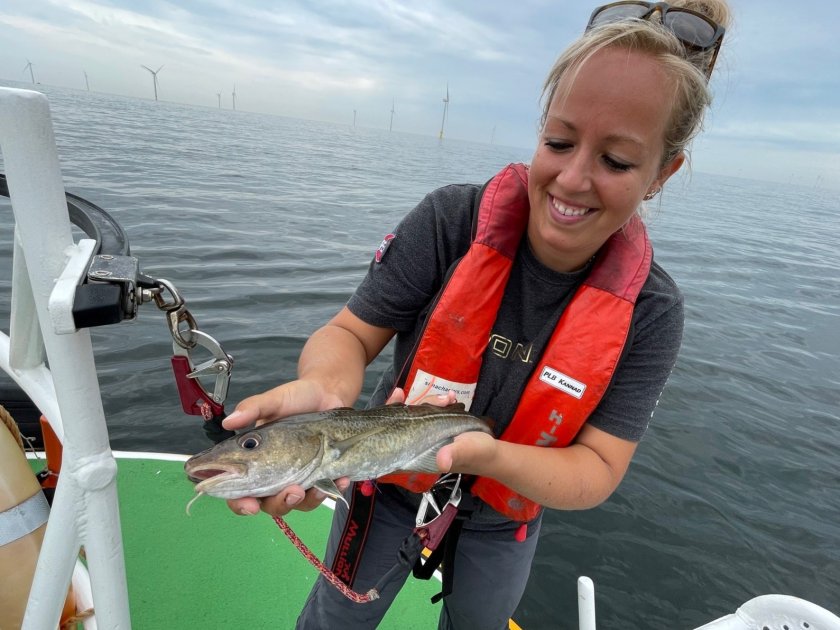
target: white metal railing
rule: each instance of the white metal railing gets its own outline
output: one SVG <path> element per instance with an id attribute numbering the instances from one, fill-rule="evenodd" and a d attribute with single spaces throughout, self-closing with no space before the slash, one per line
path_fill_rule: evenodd
<path id="1" fill-rule="evenodd" d="M 0 364 L 49 418 L 63 442 L 63 464 L 23 623 L 24 630 L 40 630 L 57 627 L 80 547 L 85 547 L 98 626 L 111 629 L 131 628 L 116 488 L 116 463 L 110 448 L 89 333 L 70 326 L 75 287 L 84 271 L 93 246 L 91 240 L 73 241 L 48 103 L 44 94 L 0 87 L 0 142 L 15 221 L 10 334 L 0 333 Z"/>

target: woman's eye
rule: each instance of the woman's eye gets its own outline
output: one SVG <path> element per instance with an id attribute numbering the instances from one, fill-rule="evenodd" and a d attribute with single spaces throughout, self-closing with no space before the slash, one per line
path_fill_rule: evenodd
<path id="1" fill-rule="evenodd" d="M 554 151 L 561 151 L 569 149 L 572 145 L 568 142 L 555 140 L 545 140 L 545 145 Z"/>
<path id="2" fill-rule="evenodd" d="M 632 166 L 632 164 L 628 164 L 615 159 L 609 156 L 604 156 L 603 160 L 608 167 L 612 170 L 622 172 L 628 171 Z"/>

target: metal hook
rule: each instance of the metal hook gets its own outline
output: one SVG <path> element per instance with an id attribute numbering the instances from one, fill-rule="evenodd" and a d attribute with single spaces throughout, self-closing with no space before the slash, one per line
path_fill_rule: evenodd
<path id="1" fill-rule="evenodd" d="M 199 330 L 189 329 L 182 334 L 191 347 L 184 347 L 179 344 L 177 338 L 173 343 L 173 351 L 176 356 L 184 356 L 189 360 L 192 371 L 187 374 L 187 378 L 194 379 L 201 388 L 205 390 L 198 379 L 203 376 L 215 376 L 214 390 L 212 396 L 214 402 L 221 404 L 226 398 L 232 369 L 234 361 L 233 357 L 224 352 L 221 346 L 213 337 Z M 191 353 L 197 345 L 210 351 L 213 358 L 198 365 L 193 365 Z"/>
<path id="2" fill-rule="evenodd" d="M 447 506 L 451 505 L 456 509 L 461 501 L 462 493 L 460 487 L 461 477 L 460 473 L 449 473 L 439 478 L 435 485 L 423 494 L 417 514 L 415 523 L 417 527 L 425 527 L 442 515 Z M 450 491 L 449 497 L 442 507 L 439 507 L 434 495 L 435 489 L 446 489 Z M 433 517 L 427 520 L 430 507 L 433 513 Z"/>

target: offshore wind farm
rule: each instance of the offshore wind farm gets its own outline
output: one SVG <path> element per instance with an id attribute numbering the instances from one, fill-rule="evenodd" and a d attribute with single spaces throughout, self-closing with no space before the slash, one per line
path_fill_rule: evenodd
<path id="1" fill-rule="evenodd" d="M 393 128 L 393 122 L 395 111 L 395 101 L 396 100 L 392 99 L 392 107 L 390 113 L 389 133 L 390 132 L 392 132 Z"/>
<path id="2" fill-rule="evenodd" d="M 47 12 L 40 2 L 4 1 L 0 19 L 0 79 L 33 85 L 25 57 L 32 61 L 35 84 L 86 90 L 82 68 L 88 72 L 90 89 L 100 93 L 153 99 L 153 91 L 135 71 L 142 62 L 153 69 L 165 62 L 158 98 L 168 102 L 219 108 L 217 92 L 223 92 L 221 109 L 232 109 L 231 83 L 237 82 L 237 110 L 317 121 L 349 124 L 349 109 L 358 109 L 357 126 L 391 129 L 388 101 L 393 95 L 401 102 L 391 130 L 439 138 L 442 115 L 440 86 L 449 81 L 457 106 L 447 113 L 444 138 L 517 147 L 534 148 L 539 124 L 540 97 L 546 73 L 564 47 L 579 35 L 596 3 L 527 3 L 514 12 L 497 0 L 481 3 L 373 3 L 353 0 L 343 3 L 313 3 L 300 0 L 185 3 L 128 3 L 105 0 L 51 4 Z M 817 11 L 801 13 L 794 4 L 774 1 L 772 10 L 756 0 L 737 0 L 738 26 L 727 38 L 719 74 L 712 79 L 714 106 L 691 161 L 695 171 L 840 189 L 840 155 L 837 129 L 825 122 L 837 119 L 840 48 L 832 45 L 831 25 L 840 19 L 840 3 L 820 0 Z M 795 38 L 784 37 L 785 46 L 778 46 L 778 25 L 799 23 Z"/>
<path id="3" fill-rule="evenodd" d="M 31 81 L 34 85 L 36 83 L 34 75 L 33 66 L 32 62 L 27 59 L 27 63 L 23 70 L 24 73 L 28 70 L 30 74 L 31 80 Z"/>
<path id="4" fill-rule="evenodd" d="M 148 71 L 152 76 L 153 80 L 154 92 L 154 98 L 156 102 L 158 99 L 158 74 L 164 66 L 162 64 L 157 70 L 153 70 L 146 66 L 141 64 L 141 67 Z"/>
<path id="5" fill-rule="evenodd" d="M 160 83 L 158 76 L 166 64 L 162 64 L 155 70 L 144 64 L 139 66 L 151 75 L 153 86 L 153 97 L 156 102 L 162 99 L 159 91 Z M 447 82 L 445 96 L 442 100 L 443 104 L 443 114 L 440 129 L 438 133 L 438 138 L 443 141 L 445 127 L 448 115 L 448 110 L 450 99 L 449 86 Z M 389 113 L 388 131 L 393 133 L 396 112 L 395 105 L 395 98 L 392 98 L 392 103 Z M 237 99 L 236 84 L 233 84 L 231 95 L 231 111 L 237 111 Z M 30 73 L 31 83 L 36 84 L 32 62 L 27 59 L 27 63 L 23 70 Z M 86 70 L 83 71 L 85 91 L 91 92 L 89 76 Z M 222 98 L 224 92 L 216 92 L 217 104 L 217 109 L 223 109 Z M 358 110 L 354 108 L 352 127 L 356 127 L 358 115 Z M 495 136 L 495 125 L 491 134 Z"/>
<path id="6" fill-rule="evenodd" d="M 155 69 L 144 64 L 138 65 L 152 77 L 152 88 L 151 98 L 155 101 L 165 100 L 175 103 L 179 100 L 164 99 L 162 94 L 159 76 L 166 64 L 162 64 Z M 446 134 L 447 122 L 449 118 L 450 91 L 448 81 L 445 86 L 445 94 L 442 99 L 443 107 L 440 127 L 436 134 L 439 140 L 443 140 Z M 396 114 L 396 98 L 392 96 L 391 110 L 386 110 L 388 117 L 387 129 L 389 133 L 394 131 L 394 125 Z M 34 64 L 27 58 L 22 73 L 28 73 L 32 84 L 37 84 L 34 73 Z M 233 112 L 239 109 L 237 101 L 237 84 L 233 83 L 230 95 L 230 108 Z M 216 98 L 216 109 L 225 109 L 224 96 L 224 91 L 213 92 Z M 91 91 L 90 75 L 86 69 L 81 72 L 84 79 L 83 89 L 87 92 Z M 354 108 L 353 113 L 352 127 L 355 128 L 362 112 Z M 495 143 L 496 128 L 495 124 L 490 132 L 491 144 Z M 369 117 L 368 121 L 378 118 L 378 116 Z M 417 133 L 417 129 L 412 129 L 410 133 Z M 254 111 L 253 113 L 266 113 L 264 112 Z M 377 126 L 368 124 L 367 126 Z"/>
<path id="7" fill-rule="evenodd" d="M 448 111 L 449 103 L 450 101 L 449 86 L 447 81 L 446 88 L 446 95 L 443 99 L 443 113 L 440 131 L 439 134 L 439 138 L 441 141 L 444 137 L 444 127 L 446 122 Z"/>

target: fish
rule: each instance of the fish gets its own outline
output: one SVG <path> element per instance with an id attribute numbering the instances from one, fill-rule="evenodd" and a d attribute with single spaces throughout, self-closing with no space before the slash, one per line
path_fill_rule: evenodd
<path id="1" fill-rule="evenodd" d="M 327 495 L 345 501 L 333 480 L 343 477 L 356 481 L 372 480 L 394 472 L 438 473 L 435 457 L 439 449 L 463 432 L 478 431 L 493 435 L 492 421 L 470 414 L 460 402 L 443 407 L 426 404 L 412 405 L 394 403 L 363 410 L 340 408 L 291 416 L 270 422 L 230 438 L 188 459 L 185 463 L 185 474 L 195 483 L 196 499 L 203 494 L 225 499 L 270 496 L 295 483 L 306 489 L 316 487 Z"/>

